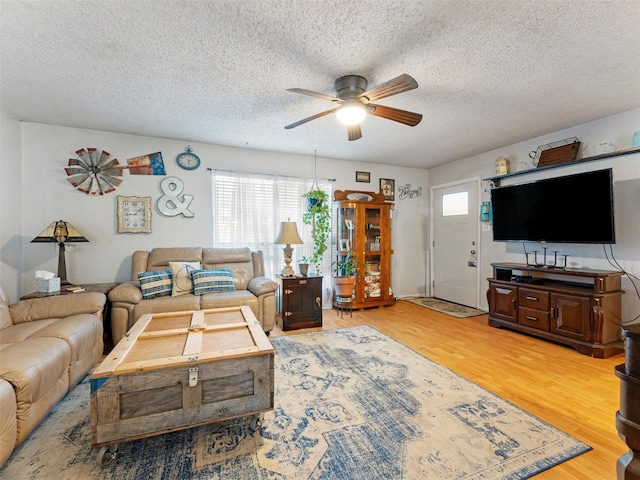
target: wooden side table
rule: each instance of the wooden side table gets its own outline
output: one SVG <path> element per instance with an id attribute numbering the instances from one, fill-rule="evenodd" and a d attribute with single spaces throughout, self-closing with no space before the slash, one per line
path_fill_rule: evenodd
<path id="1" fill-rule="evenodd" d="M 284 331 L 322 326 L 322 276 L 298 276 L 286 277 L 277 275 L 278 291 L 276 297 L 277 315 L 277 322 L 280 328 Z"/>
<path id="2" fill-rule="evenodd" d="M 78 284 L 62 286 L 60 290 L 55 292 L 35 292 L 22 296 L 20 300 L 26 300 L 30 299 L 64 295 L 75 295 L 83 293 L 102 293 L 106 295 L 107 299 L 103 311 L 103 330 L 104 352 L 106 355 L 113 347 L 113 343 L 111 335 L 111 326 L 110 315 L 111 305 L 107 294 L 120 283 L 102 283 L 100 284 Z M 80 287 L 85 290 L 75 293 L 67 288 L 70 287 Z"/>

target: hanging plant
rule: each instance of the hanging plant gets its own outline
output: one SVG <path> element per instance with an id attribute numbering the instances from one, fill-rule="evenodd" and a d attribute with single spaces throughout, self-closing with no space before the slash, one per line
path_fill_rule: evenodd
<path id="1" fill-rule="evenodd" d="M 331 224 L 328 197 L 327 193 L 321 190 L 317 187 L 302 195 L 309 200 L 308 210 L 302 215 L 303 223 L 312 227 L 311 235 L 314 243 L 314 250 L 309 262 L 314 266 L 316 273 L 320 274 L 322 258 L 327 248 L 327 242 L 329 238 Z"/>

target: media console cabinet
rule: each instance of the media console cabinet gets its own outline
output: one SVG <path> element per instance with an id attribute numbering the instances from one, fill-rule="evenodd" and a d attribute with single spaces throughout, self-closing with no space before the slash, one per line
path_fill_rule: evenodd
<path id="1" fill-rule="evenodd" d="M 511 329 L 572 347 L 581 353 L 598 358 L 605 358 L 624 352 L 621 330 L 621 278 L 624 273 L 617 271 L 587 270 L 564 268 L 548 268 L 515 263 L 497 263 L 493 266 L 493 277 L 488 279 L 489 285 L 487 296 L 489 307 L 489 325 Z"/>

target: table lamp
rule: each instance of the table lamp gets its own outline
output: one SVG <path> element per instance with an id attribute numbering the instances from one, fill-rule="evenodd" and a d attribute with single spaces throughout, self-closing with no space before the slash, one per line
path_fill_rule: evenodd
<path id="1" fill-rule="evenodd" d="M 30 243 L 47 243 L 51 242 L 58 243 L 59 247 L 58 269 L 57 276 L 60 277 L 60 285 L 70 285 L 66 277 L 65 247 L 65 243 L 70 242 L 89 242 L 78 230 L 69 223 L 62 220 L 53 222 L 43 231 L 34 238 Z"/>
<path id="2" fill-rule="evenodd" d="M 294 271 L 291 265 L 293 249 L 290 244 L 304 244 L 300 237 L 297 230 L 296 222 L 286 221 L 288 222 L 281 222 L 280 230 L 278 235 L 273 244 L 287 244 L 283 249 L 284 255 L 285 267 L 282 273 L 283 276 L 294 276 Z"/>

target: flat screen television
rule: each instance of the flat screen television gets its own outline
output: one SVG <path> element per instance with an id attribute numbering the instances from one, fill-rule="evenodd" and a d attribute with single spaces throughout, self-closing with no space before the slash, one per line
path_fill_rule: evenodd
<path id="1" fill-rule="evenodd" d="M 494 188 L 491 191 L 491 197 L 494 241 L 522 241 L 560 243 L 586 243 L 615 244 L 613 181 L 611 168 L 595 171 Z"/>

